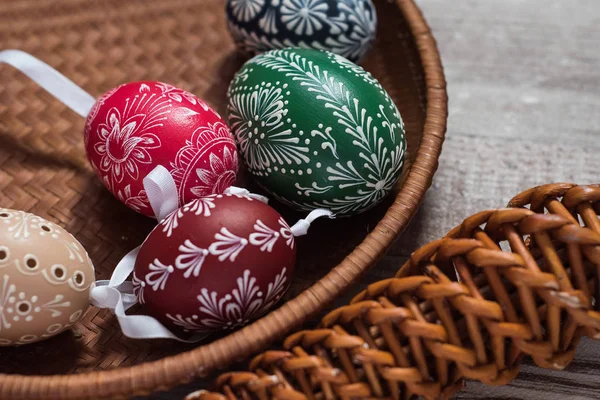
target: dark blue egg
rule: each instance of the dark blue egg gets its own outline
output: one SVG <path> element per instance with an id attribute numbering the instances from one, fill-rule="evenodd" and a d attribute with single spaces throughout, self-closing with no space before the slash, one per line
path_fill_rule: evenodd
<path id="1" fill-rule="evenodd" d="M 354 62 L 359 61 L 369 49 L 375 37 L 377 20 L 376 11 L 371 0 L 227 0 L 228 26 L 234 40 L 239 48 L 251 54 L 258 54 L 269 50 L 290 47 L 301 47 L 327 50 L 341 55 Z"/>

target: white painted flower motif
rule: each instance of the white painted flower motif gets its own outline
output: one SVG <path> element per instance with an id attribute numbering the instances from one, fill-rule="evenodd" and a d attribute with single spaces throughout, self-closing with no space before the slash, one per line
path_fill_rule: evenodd
<path id="1" fill-rule="evenodd" d="M 216 207 L 214 203 L 214 197 L 204 197 L 192 201 L 184 206 L 183 209 L 184 212 L 191 212 L 198 216 L 201 215 L 208 218 L 211 214 L 211 209 L 214 209 Z"/>
<path id="2" fill-rule="evenodd" d="M 244 325 L 257 316 L 263 304 L 262 293 L 256 283 L 256 278 L 250 276 L 250 270 L 244 270 L 243 275 L 237 279 L 237 288 L 233 290 L 231 294 L 228 294 L 219 299 L 216 292 L 209 293 L 207 289 L 203 288 L 198 298 L 201 304 L 200 310 L 210 316 L 201 320 L 202 324 L 209 328 L 216 329 L 225 327 L 232 329 L 238 326 Z"/>
<path id="3" fill-rule="evenodd" d="M 193 94 L 178 88 L 172 85 L 164 83 L 156 83 L 155 86 L 161 90 L 162 94 L 166 96 L 172 100 L 182 104 L 183 98 L 193 105 L 199 104 L 199 99 Z M 204 103 L 201 104 L 205 105 Z"/>
<path id="4" fill-rule="evenodd" d="M 146 285 L 145 281 L 138 278 L 134 271 L 132 279 L 133 292 L 137 299 L 140 304 L 144 304 L 145 302 L 144 293 L 144 289 Z"/>
<path id="5" fill-rule="evenodd" d="M 224 226 L 215 236 L 215 242 L 212 243 L 208 249 L 211 254 L 218 257 L 219 261 L 223 262 L 228 258 L 230 262 L 234 262 L 240 253 L 248 243 L 248 240 L 233 234 Z"/>
<path id="6" fill-rule="evenodd" d="M 2 221 L 8 225 L 7 230 L 12 236 L 15 239 L 26 239 L 30 237 L 31 233 L 30 229 L 33 228 L 33 220 L 39 218 L 34 215 L 20 211 L 12 211 L 4 209 L 0 209 L 0 221 Z"/>
<path id="7" fill-rule="evenodd" d="M 191 317 L 184 317 L 177 313 L 174 317 L 170 314 L 166 314 L 166 317 L 172 321 L 174 325 L 182 327 L 184 331 L 189 332 L 196 332 L 204 330 L 204 328 L 199 322 L 195 322 L 199 319 L 198 315 L 194 315 Z"/>
<path id="8" fill-rule="evenodd" d="M 13 310 L 11 304 L 10 299 L 14 299 L 13 295 L 16 290 L 16 285 L 8 283 L 10 279 L 8 275 L 4 275 L 2 285 L 0 288 L 0 332 L 4 329 L 10 329 L 12 325 L 10 321 L 10 317 L 9 314 L 11 314 Z"/>
<path id="9" fill-rule="evenodd" d="M 351 73 L 360 78 L 365 82 L 378 88 L 381 92 L 386 93 L 380 83 L 367 71 L 358 65 L 347 59 L 347 58 L 335 53 L 329 53 L 328 56 L 332 63 L 339 65 L 342 68 L 347 70 Z M 388 100 L 391 101 L 391 99 Z"/>
<path id="10" fill-rule="evenodd" d="M 183 209 L 177 209 L 170 214 L 159 223 L 163 226 L 163 231 L 167 237 L 171 237 L 173 232 L 179 225 L 179 219 L 183 217 Z"/>
<path id="11" fill-rule="evenodd" d="M 376 13 L 372 10 L 368 10 L 365 1 L 359 1 L 354 5 L 350 5 L 340 1 L 340 8 L 341 14 L 346 15 L 347 21 L 353 23 L 354 28 L 349 36 L 343 34 L 337 37 L 328 37 L 325 42 L 327 48 L 349 59 L 358 60 L 366 53 L 375 37 L 377 21 Z"/>
<path id="12" fill-rule="evenodd" d="M 61 294 L 57 294 L 53 300 L 44 304 L 39 307 L 42 309 L 51 312 L 51 317 L 58 317 L 62 315 L 63 311 L 59 310 L 59 308 L 67 308 L 71 306 L 71 301 L 63 301 L 65 297 Z"/>
<path id="13" fill-rule="evenodd" d="M 146 207 L 147 207 L 148 203 L 147 195 L 145 190 L 141 190 L 137 195 L 133 195 L 130 184 L 126 186 L 123 190 L 119 190 L 116 185 L 112 183 L 112 181 L 108 175 L 104 175 L 102 180 L 107 189 L 111 192 L 123 203 L 135 211 L 139 212 Z"/>
<path id="14" fill-rule="evenodd" d="M 255 232 L 250 235 L 249 240 L 251 244 L 257 246 L 261 246 L 260 249 L 262 251 L 272 252 L 273 247 L 277 241 L 281 234 L 276 230 L 271 229 L 260 220 L 257 220 L 254 227 Z"/>
<path id="15" fill-rule="evenodd" d="M 223 158 L 222 160 L 212 152 L 209 157 L 210 163 L 210 169 L 196 169 L 196 172 L 202 184 L 198 186 L 191 188 L 191 192 L 195 195 L 200 197 L 223 192 L 227 188 L 231 186 L 235 183 L 236 175 L 238 168 L 238 158 L 236 150 L 232 153 L 226 146 L 223 152 Z"/>
<path id="16" fill-rule="evenodd" d="M 147 284 L 151 286 L 154 291 L 164 290 L 167 281 L 170 274 L 174 272 L 174 269 L 172 265 L 166 265 L 161 262 L 156 258 L 149 266 L 151 272 L 146 275 L 145 280 Z"/>
<path id="17" fill-rule="evenodd" d="M 249 270 L 244 270 L 241 277 L 236 279 L 237 287 L 230 292 L 220 297 L 216 291 L 210 292 L 206 288 L 202 288 L 197 298 L 200 303 L 199 310 L 206 315 L 198 322 L 199 318 L 195 316 L 183 318 L 179 315 L 166 316 L 176 324 L 192 331 L 203 331 L 208 332 L 221 329 L 233 329 L 259 317 L 269 310 L 282 296 L 288 285 L 285 267 L 268 286 L 266 296 L 259 288 L 256 278 L 252 277 Z"/>
<path id="18" fill-rule="evenodd" d="M 275 305 L 283 295 L 287 287 L 286 268 L 282 268 L 284 269 L 278 274 L 276 276 L 274 281 L 268 284 L 267 293 L 264 299 L 264 303 L 261 308 L 257 313 L 257 317 L 262 315 Z"/>
<path id="19" fill-rule="evenodd" d="M 246 51 L 252 53 L 261 53 L 273 49 L 282 49 L 288 47 L 309 47 L 303 42 L 297 43 L 293 42 L 288 38 L 281 40 L 281 41 L 276 38 L 269 38 L 263 35 L 259 35 L 254 31 L 249 31 L 237 25 L 231 21 L 228 22 L 228 28 L 237 45 Z"/>
<path id="20" fill-rule="evenodd" d="M 239 21 L 247 22 L 253 19 L 261 10 L 265 3 L 265 0 L 231 0 L 230 4 L 231 4 L 233 14 Z"/>
<path id="21" fill-rule="evenodd" d="M 262 297 L 263 294 L 260 289 L 256 284 L 257 281 L 255 277 L 251 277 L 251 274 L 249 270 L 244 270 L 242 277 L 237 279 L 237 283 L 238 287 L 232 291 L 232 297 L 236 302 L 227 306 L 227 310 L 229 313 L 238 324 L 245 324 L 249 322 L 253 316 L 257 315 L 263 302 Z"/>
<path id="22" fill-rule="evenodd" d="M 277 23 L 277 9 L 274 7 L 269 7 L 262 18 L 259 21 L 259 25 L 262 30 L 266 33 L 271 34 L 278 34 Z"/>
<path id="23" fill-rule="evenodd" d="M 299 165 L 311 161 L 308 156 L 309 150 L 292 131 L 292 126 L 286 126 L 285 116 L 289 113 L 283 96 L 288 94 L 287 84 L 273 86 L 270 82 L 255 88 L 251 93 L 234 93 L 230 95 L 229 110 L 229 119 L 231 128 L 235 135 L 245 159 L 252 170 L 265 171 L 270 171 L 272 165 Z"/>
<path id="24" fill-rule="evenodd" d="M 337 1 L 335 7 L 330 8 L 331 0 L 271 0 L 271 4 L 265 11 L 258 21 L 258 29 L 247 29 L 241 26 L 239 18 L 233 18 L 228 21 L 228 27 L 237 45 L 246 51 L 257 54 L 270 50 L 294 47 L 299 48 L 312 48 L 331 51 L 355 61 L 361 60 L 375 38 L 377 19 L 376 13 L 371 6 L 369 0 L 349 0 Z M 297 37 L 277 37 L 282 28 L 301 36 L 304 40 Z M 323 40 L 315 33 L 326 32 Z"/>
<path id="25" fill-rule="evenodd" d="M 200 273 L 203 264 L 209 252 L 208 250 L 199 247 L 193 244 L 190 240 L 186 240 L 182 246 L 180 244 L 179 251 L 183 253 L 177 257 L 175 263 L 175 267 L 180 270 L 185 270 L 184 278 L 188 278 L 193 274 L 194 277 L 198 277 Z"/>
<path id="26" fill-rule="evenodd" d="M 99 169 L 108 174 L 117 182 L 122 182 L 126 174 L 136 180 L 139 175 L 138 164 L 149 164 L 153 161 L 148 151 L 160 147 L 161 143 L 158 137 L 150 132 L 140 132 L 140 127 L 144 124 L 145 114 L 135 114 L 126 118 L 122 118 L 119 109 L 112 107 L 107 114 L 107 120 L 98 127 L 98 134 L 100 141 L 94 145 L 94 150 L 101 158 Z"/>
<path id="27" fill-rule="evenodd" d="M 178 188 L 179 199 L 182 204 L 186 203 L 189 196 L 187 188 L 194 185 L 189 191 L 195 196 L 207 196 L 213 194 L 216 189 L 222 191 L 234 182 L 238 167 L 238 159 L 234 141 L 227 125 L 221 122 L 217 122 L 213 124 L 208 122 L 207 126 L 202 126 L 195 129 L 190 139 L 186 140 L 186 144 L 176 154 L 175 161 L 171 163 L 171 168 L 170 172 Z M 205 170 L 198 168 L 198 161 L 209 155 L 209 167 Z M 215 146 L 225 149 L 220 159 L 214 151 Z M 201 185 L 196 185 L 199 177 Z"/>
<path id="28" fill-rule="evenodd" d="M 283 0 L 281 8 L 281 20 L 286 26 L 288 30 L 293 31 L 298 35 L 312 35 L 317 31 L 321 30 L 327 23 L 328 4 L 323 0 Z"/>
<path id="29" fill-rule="evenodd" d="M 114 88 L 107 92 L 99 98 L 98 98 L 93 106 L 90 111 L 87 118 L 86 117 L 86 122 L 84 134 L 84 146 L 87 148 L 89 141 L 90 128 L 99 111 L 107 100 L 122 86 L 118 87 Z"/>
<path id="30" fill-rule="evenodd" d="M 200 311 L 208 315 L 210 317 L 201 319 L 202 325 L 210 329 L 232 328 L 235 324 L 230 319 L 227 313 L 225 305 L 232 300 L 231 294 L 227 294 L 219 299 L 216 291 L 210 292 L 205 288 L 202 288 L 200 294 L 196 297 L 200 303 Z"/>
<path id="31" fill-rule="evenodd" d="M 328 167 L 327 171 L 330 175 L 328 179 L 332 181 L 340 181 L 339 188 L 358 186 L 356 195 L 346 196 L 342 199 L 335 199 L 315 204 L 319 207 L 327 208 L 345 213 L 360 210 L 366 210 L 376 204 L 388 194 L 397 180 L 399 172 L 403 165 L 405 150 L 401 145 L 391 150 L 378 144 L 375 155 L 370 163 L 365 163 L 366 173 L 359 173 L 351 161 L 345 164 L 337 163 L 332 167 Z M 359 154 L 365 159 L 364 154 Z"/>
<path id="32" fill-rule="evenodd" d="M 75 242 L 74 241 L 60 240 L 67 250 L 69 257 L 70 260 L 77 260 L 80 262 L 84 262 L 84 258 L 82 254 L 83 249 Z"/>
<path id="33" fill-rule="evenodd" d="M 131 191 L 131 185 L 127 185 L 123 190 L 123 192 L 117 190 L 116 197 L 120 200 L 127 206 L 135 211 L 141 211 L 147 205 L 148 201 L 147 195 L 145 190 L 141 190 L 137 195 L 133 195 Z"/>
<path id="34" fill-rule="evenodd" d="M 278 223 L 279 221 L 280 227 L 280 231 L 279 231 L 281 235 L 285 240 L 287 245 L 292 249 L 294 249 L 295 245 L 295 241 L 293 233 L 291 229 L 285 220 L 281 217 L 280 217 Z"/>

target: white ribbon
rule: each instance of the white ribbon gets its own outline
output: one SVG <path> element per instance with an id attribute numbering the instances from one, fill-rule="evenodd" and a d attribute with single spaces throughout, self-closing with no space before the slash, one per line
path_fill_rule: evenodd
<path id="1" fill-rule="evenodd" d="M 126 336 L 135 339 L 172 339 L 188 343 L 193 343 L 203 339 L 206 335 L 197 334 L 186 340 L 178 337 L 169 330 L 157 320 L 152 317 L 144 315 L 128 315 L 124 312 L 138 301 L 133 293 L 131 282 L 126 282 L 118 287 L 110 287 L 108 281 L 98 281 L 96 285 L 92 290 L 90 295 L 92 304 L 98 307 L 111 309 L 114 313 L 118 320 L 122 331 Z"/>
<path id="2" fill-rule="evenodd" d="M 0 52 L 0 63 L 4 62 L 19 70 L 30 78 L 63 103 L 68 107 L 83 117 L 86 118 L 91 109 L 97 100 L 77 85 L 49 65 L 27 53 L 19 50 L 5 50 Z"/>
<path id="3" fill-rule="evenodd" d="M 295 224 L 291 228 L 292 233 L 295 237 L 306 235 L 311 225 L 316 219 L 324 217 L 334 219 L 335 215 L 331 211 L 324 209 L 316 209 L 309 213 L 309 215 L 305 219 L 301 219 Z"/>
<path id="4" fill-rule="evenodd" d="M 95 282 L 95 286 L 91 289 L 90 298 L 91 305 L 101 308 L 115 309 L 116 305 L 115 301 L 110 298 L 113 296 L 113 291 L 117 291 L 122 298 L 118 300 L 123 304 L 124 310 L 127 310 L 137 303 L 137 298 L 133 293 L 133 286 L 131 281 L 124 282 L 124 283 L 115 287 L 110 287 L 110 280 L 99 280 Z"/>
<path id="5" fill-rule="evenodd" d="M 262 202 L 268 205 L 269 199 L 266 197 L 258 194 L 252 193 L 246 189 L 233 186 L 231 186 L 224 190 L 224 194 L 229 194 L 248 197 Z"/>
<path id="6" fill-rule="evenodd" d="M 178 192 L 176 184 L 173 178 L 169 172 L 165 167 L 159 165 L 152 170 L 143 180 L 144 188 L 157 220 L 160 222 L 171 213 L 178 209 Z"/>
<path id="7" fill-rule="evenodd" d="M 112 287 L 118 287 L 122 285 L 133 271 L 137 257 L 139 253 L 141 246 L 138 246 L 126 255 L 118 264 L 114 270 L 108 285 Z"/>

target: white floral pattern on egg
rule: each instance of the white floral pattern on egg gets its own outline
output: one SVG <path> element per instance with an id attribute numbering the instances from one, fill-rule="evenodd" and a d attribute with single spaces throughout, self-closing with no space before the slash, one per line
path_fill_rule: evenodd
<path id="1" fill-rule="evenodd" d="M 227 0 L 226 10 L 229 30 L 238 47 L 242 50 L 252 54 L 259 54 L 269 50 L 296 47 L 327 50 L 345 57 L 354 62 L 360 61 L 369 49 L 376 36 L 377 16 L 375 7 L 371 0 Z"/>
<path id="2" fill-rule="evenodd" d="M 93 265 L 86 251 L 76 239 L 61 227 L 38 216 L 21 211 L 0 208 L 0 346 L 20 345 L 40 341 L 60 333 L 72 326 L 83 316 L 89 304 L 89 293 L 95 278 Z"/>

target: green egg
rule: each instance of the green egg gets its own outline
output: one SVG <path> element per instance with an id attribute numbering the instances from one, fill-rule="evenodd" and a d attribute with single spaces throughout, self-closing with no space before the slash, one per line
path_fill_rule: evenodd
<path id="1" fill-rule="evenodd" d="M 397 108 L 388 94 L 374 77 L 359 66 L 336 54 L 317 50 L 293 48 L 266 52 L 248 61 L 235 76 L 229 88 L 228 120 L 248 169 L 261 185 L 277 199 L 298 210 L 307 211 L 317 208 L 326 208 L 340 216 L 358 214 L 376 205 L 389 193 L 400 175 L 405 160 L 406 146 L 404 124 Z"/>

